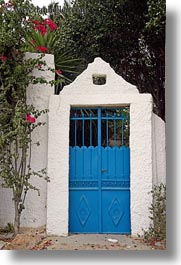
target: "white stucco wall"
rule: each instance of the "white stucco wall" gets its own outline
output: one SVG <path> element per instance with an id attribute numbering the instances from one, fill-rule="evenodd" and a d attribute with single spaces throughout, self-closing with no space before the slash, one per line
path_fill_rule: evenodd
<path id="1" fill-rule="evenodd" d="M 69 190 L 68 186 L 69 174 L 69 114 L 71 106 L 130 106 L 130 138 L 131 160 L 131 184 L 130 188 L 131 194 L 131 229 L 133 235 L 141 234 L 143 229 L 148 227 L 150 222 L 148 209 L 151 202 L 151 195 L 147 193 L 152 189 L 152 185 L 161 182 L 165 182 L 166 170 L 165 147 L 165 123 L 156 115 L 152 113 L 152 98 L 150 94 L 139 94 L 136 87 L 126 82 L 123 78 L 116 74 L 110 66 L 99 58 L 96 58 L 94 62 L 71 84 L 65 87 L 60 95 L 54 95 L 54 88 L 49 85 L 38 84 L 28 88 L 27 93 L 27 102 L 39 109 L 49 108 L 49 120 L 45 114 L 40 121 L 45 121 L 46 125 L 37 129 L 32 136 L 33 142 L 40 141 L 40 146 L 33 145 L 32 154 L 32 169 L 37 170 L 48 167 L 48 174 L 51 182 L 47 184 L 43 179 L 34 179 L 33 184 L 40 189 L 40 196 L 39 198 L 36 191 L 30 191 L 27 198 L 26 207 L 22 215 L 22 226 L 33 227 L 38 227 L 47 224 L 47 233 L 66 236 L 68 233 L 68 223 L 69 219 L 68 210 L 68 194 Z M 14 213 L 11 191 L 0 188 L 0 227 L 4 226 L 9 222 L 13 223 Z M 93 85 L 92 78 L 92 74 L 106 74 L 106 85 Z M 33 74 L 37 76 L 43 76 L 49 81 L 54 79 L 54 74 L 50 71 L 41 71 L 35 70 Z M 54 60 L 52 55 L 47 55 L 43 58 L 47 63 L 48 67 L 54 68 Z M 27 57 L 36 57 L 38 54 L 27 54 Z"/>
<path id="2" fill-rule="evenodd" d="M 48 174 L 52 180 L 48 183 L 47 206 L 47 230 L 48 234 L 55 234 L 64 236 L 68 235 L 68 207 L 69 151 L 69 114 L 71 106 L 117 106 L 130 105 L 130 125 L 131 173 L 131 188 L 131 226 L 132 234 L 142 233 L 142 229 L 146 229 L 150 223 L 148 211 L 151 201 L 151 194 L 148 193 L 152 188 L 152 98 L 150 94 L 139 94 L 135 86 L 128 83 L 122 78 L 116 74 L 110 66 L 99 58 L 96 58 L 94 63 L 90 64 L 86 70 L 71 84 L 65 87 L 59 96 L 54 95 L 50 98 L 48 156 Z M 106 74 L 107 80 L 106 85 L 94 85 L 92 81 L 92 75 L 95 74 Z"/>
<path id="3" fill-rule="evenodd" d="M 165 127 L 165 123 L 158 115 L 154 114 L 153 113 L 152 120 L 153 136 L 152 140 L 153 146 L 153 184 L 156 185 L 160 183 L 162 183 L 166 184 L 166 142 Z"/>
<path id="4" fill-rule="evenodd" d="M 38 227 L 46 224 L 46 211 L 47 189 L 47 182 L 42 179 L 33 176 L 32 181 L 33 185 L 40 189 L 40 196 L 38 196 L 37 191 L 31 190 L 28 193 L 24 211 L 22 213 L 21 222 L 21 226 L 32 227 Z M 32 145 L 32 169 L 37 171 L 47 167 L 47 161 L 48 133 L 47 114 L 40 117 L 37 121 L 46 122 L 46 125 L 39 127 L 33 131 L 32 136 L 32 143 L 40 142 L 40 147 L 35 144 Z M 43 84 L 38 84 L 32 85 L 27 89 L 27 104 L 33 104 L 38 110 L 48 109 L 49 105 L 49 99 L 50 95 L 54 94 L 54 88 L 49 85 Z M 6 226 L 8 222 L 13 223 L 14 219 L 14 208 L 12 200 L 12 196 L 11 191 L 1 188 L 0 193 L 0 226 L 2 227 Z M 35 69 L 32 74 L 38 77 L 42 76 L 48 81 L 54 80 L 54 74 L 49 70 L 46 69 L 49 67 L 54 68 L 54 55 L 47 54 L 42 60 L 46 61 L 46 65 L 44 68 L 45 71 L 40 71 Z M 27 53 L 25 58 L 36 58 L 38 54 Z"/>

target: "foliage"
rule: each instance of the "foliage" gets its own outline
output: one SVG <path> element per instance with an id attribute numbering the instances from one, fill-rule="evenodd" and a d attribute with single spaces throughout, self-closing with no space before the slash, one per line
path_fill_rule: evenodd
<path id="1" fill-rule="evenodd" d="M 85 59 L 92 60 L 97 55 L 103 55 L 109 62 L 112 55 L 113 57 L 111 63 L 115 65 L 119 62 L 117 55 L 122 56 L 128 56 L 128 52 L 138 45 L 139 30 L 144 26 L 144 20 L 135 26 L 136 22 L 139 22 L 137 16 L 142 14 L 144 9 L 143 0 L 136 5 L 135 1 L 123 1 L 118 0 L 112 1 L 93 0 L 89 1 L 79 0 L 75 0 L 72 8 L 68 10 L 67 19 L 64 21 L 62 33 L 65 40 L 68 38 L 69 44 L 73 49 L 74 51 L 84 55 Z M 127 46 L 127 49 L 123 49 L 123 46 Z"/>
<path id="2" fill-rule="evenodd" d="M 160 240 L 164 240 L 166 243 L 166 187 L 164 184 L 160 184 L 154 186 L 152 191 L 151 192 L 153 197 L 153 201 L 149 209 L 150 211 L 150 218 L 152 223 L 147 231 L 144 231 L 144 238 L 147 240 L 153 240 L 151 239 Z"/>
<path id="3" fill-rule="evenodd" d="M 46 19 L 42 20 L 36 20 L 30 21 L 30 29 L 26 37 L 26 43 L 27 47 L 30 52 L 41 52 L 41 51 L 40 47 L 44 47 L 44 51 L 47 53 L 54 53 L 54 46 L 56 41 L 57 35 L 55 34 L 57 29 L 57 25 L 50 19 Z"/>
<path id="4" fill-rule="evenodd" d="M 0 233 L 14 233 L 14 227 L 12 223 L 7 223 L 6 227 L 2 229 L 0 229 Z"/>
<path id="5" fill-rule="evenodd" d="M 153 97 L 155 103 L 159 112 L 157 112 L 164 120 L 165 114 L 165 35 L 166 13 L 166 0 L 148 0 L 148 6 L 147 21 L 143 33 L 143 39 L 145 40 L 145 44 L 149 52 L 149 65 L 151 65 L 151 80 L 150 77 L 152 87 L 151 90 Z"/>
<path id="6" fill-rule="evenodd" d="M 3 181 L 2 186 L 11 189 L 13 193 L 13 198 L 15 211 L 14 228 L 15 234 L 18 233 L 20 225 L 20 217 L 23 210 L 25 201 L 28 191 L 32 189 L 39 191 L 32 183 L 32 178 L 37 177 L 42 177 L 47 180 L 46 171 L 43 169 L 36 172 L 31 168 L 31 151 L 32 141 L 31 136 L 33 131 L 38 127 L 43 125 L 43 123 L 39 121 L 39 117 L 43 114 L 47 112 L 47 110 L 38 110 L 31 105 L 27 105 L 26 100 L 26 88 L 30 83 L 47 82 L 40 78 L 38 80 L 31 74 L 33 69 L 39 65 L 40 63 L 45 63 L 42 61 L 43 55 L 38 57 L 37 59 L 25 59 L 24 46 L 25 37 L 29 29 L 29 25 L 27 20 L 32 19 L 36 15 L 36 11 L 33 5 L 27 0 L 10 1 L 12 2 L 5 3 L 4 1 L 0 1 L 0 10 L 1 14 L 0 19 L 0 102 L 0 175 Z"/>
<path id="7" fill-rule="evenodd" d="M 4 49 L 15 47 L 15 48 L 19 48 L 20 43 L 22 43 L 22 36 L 26 34 L 25 33 L 27 29 L 27 18 L 31 19 L 35 16 L 36 12 L 36 10 L 34 6 L 29 2 L 31 1 L 23 0 L 17 0 L 19 1 L 12 0 L 7 3 L 6 4 L 4 0 L 0 0 L 0 22 L 1 26 L 0 31 L 0 52 L 1 54 Z"/>
<path id="8" fill-rule="evenodd" d="M 165 0 L 143 0 L 139 1 L 133 0 L 92 0 L 88 1 L 84 0 L 74 0 L 71 5 L 66 4 L 62 11 L 64 18 L 62 21 L 62 30 L 59 36 L 59 43 L 62 50 L 71 49 L 74 57 L 76 58 L 80 57 L 84 59 L 84 67 L 94 59 L 94 57 L 100 56 L 106 61 L 110 63 L 117 73 L 124 77 L 127 81 L 137 86 L 141 93 L 151 93 L 154 100 L 154 110 L 158 115 L 164 119 L 165 115 L 165 91 L 164 82 L 165 78 L 164 65 L 165 43 Z"/>
<path id="9" fill-rule="evenodd" d="M 51 20 L 53 21 L 57 24 L 58 28 L 61 28 L 62 22 L 63 18 L 64 20 L 64 15 L 62 11 L 62 6 L 60 6 L 58 2 L 54 1 L 50 1 L 52 2 L 48 5 L 47 12 Z M 64 4 L 65 5 L 66 5 L 65 1 Z"/>
<path id="10" fill-rule="evenodd" d="M 80 73 L 80 69 L 79 65 L 81 60 L 77 58 L 73 58 L 71 54 L 71 50 L 62 51 L 59 46 L 59 37 L 61 30 L 61 26 L 58 27 L 56 23 L 55 24 L 51 18 L 44 19 L 40 16 L 35 19 L 29 22 L 29 30 L 26 35 L 25 42 L 25 51 L 38 52 L 49 53 L 54 54 L 55 62 L 55 80 L 56 78 L 55 94 L 59 94 L 60 91 L 64 85 L 72 82 L 76 76 Z M 51 5 L 47 10 L 54 10 L 54 6 Z M 61 21 L 63 19 L 63 15 L 60 14 Z"/>
<path id="11" fill-rule="evenodd" d="M 165 31 L 165 17 L 166 1 L 158 0 L 148 0 L 148 15 L 147 15 L 149 19 L 147 23 L 146 24 L 146 28 L 152 30 L 157 30 L 156 35 L 161 34 Z"/>

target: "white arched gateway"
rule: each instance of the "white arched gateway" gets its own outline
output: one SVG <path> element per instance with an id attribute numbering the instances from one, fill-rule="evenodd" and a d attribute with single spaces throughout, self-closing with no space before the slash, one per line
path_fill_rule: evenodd
<path id="1" fill-rule="evenodd" d="M 149 226 L 148 208 L 151 202 L 151 196 L 149 192 L 152 188 L 152 98 L 150 94 L 139 94 L 137 88 L 127 82 L 121 77 L 117 75 L 109 65 L 100 58 L 96 58 L 80 76 L 72 83 L 64 88 L 59 96 L 55 95 L 50 97 L 48 156 L 48 174 L 51 180 L 48 184 L 47 213 L 47 230 L 48 234 L 66 235 L 70 232 L 101 233 L 131 233 L 136 235 Z M 124 131 L 128 134 L 129 125 L 129 137 L 123 136 Z"/>
<path id="2" fill-rule="evenodd" d="M 64 88 L 59 95 L 54 95 L 54 88 L 49 84 L 36 84 L 27 88 L 27 103 L 33 105 L 40 110 L 49 108 L 49 113 L 40 117 L 41 121 L 47 123 L 42 127 L 38 127 L 32 134 L 32 142 L 41 145 L 32 144 L 32 150 L 31 169 L 37 171 L 47 167 L 49 183 L 33 176 L 31 181 L 40 191 L 40 196 L 34 191 L 29 191 L 21 220 L 21 227 L 35 227 L 46 226 L 47 234 L 66 235 L 70 232 L 89 233 L 129 233 L 136 235 L 149 227 L 150 222 L 149 215 L 149 209 L 152 198 L 149 192 L 152 188 L 152 184 L 157 184 L 165 181 L 165 161 L 165 122 L 152 112 L 152 98 L 150 94 L 139 94 L 137 88 L 127 82 L 113 71 L 109 64 L 97 57 L 79 77 L 72 83 Z M 0 227 L 5 227 L 8 223 L 13 223 L 14 215 L 14 210 L 11 190 L 1 188 L 0 197 Z M 33 75 L 45 78 L 48 82 L 54 79 L 54 72 L 49 70 L 54 68 L 54 55 L 46 54 L 44 58 L 47 64 L 41 72 L 34 68 Z M 27 58 L 37 58 L 38 54 L 26 53 Z"/>

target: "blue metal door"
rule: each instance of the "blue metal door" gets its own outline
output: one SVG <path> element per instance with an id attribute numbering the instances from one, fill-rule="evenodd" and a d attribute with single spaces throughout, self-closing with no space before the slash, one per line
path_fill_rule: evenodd
<path id="1" fill-rule="evenodd" d="M 113 109 L 109 108 L 105 108 L 77 108 L 71 109 L 70 124 L 70 134 L 69 185 L 69 232 L 74 233 L 130 233 L 130 160 L 129 137 L 129 108 L 119 108 Z"/>

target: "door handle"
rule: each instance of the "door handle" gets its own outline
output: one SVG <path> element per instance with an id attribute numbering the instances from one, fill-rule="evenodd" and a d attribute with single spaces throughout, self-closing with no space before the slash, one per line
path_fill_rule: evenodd
<path id="1" fill-rule="evenodd" d="M 101 173 L 107 172 L 107 170 L 105 169 L 101 169 Z"/>

